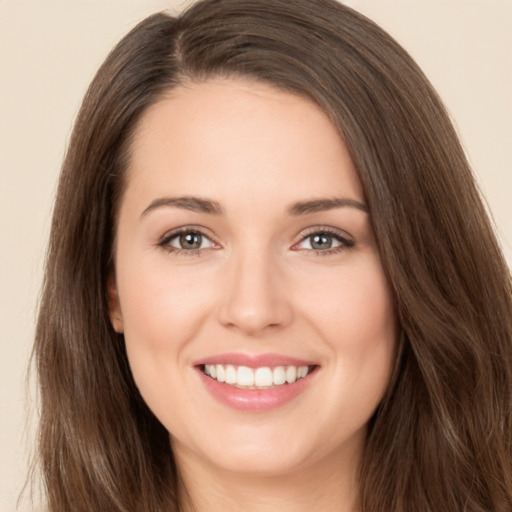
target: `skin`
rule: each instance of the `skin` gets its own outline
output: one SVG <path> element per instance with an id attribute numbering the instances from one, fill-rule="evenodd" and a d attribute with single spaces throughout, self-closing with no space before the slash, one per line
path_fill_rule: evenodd
<path id="1" fill-rule="evenodd" d="M 183 485 L 183 510 L 227 510 L 264 511 L 357 510 L 357 466 L 361 456 L 367 424 L 385 392 L 390 377 L 397 330 L 391 295 L 377 250 L 360 183 L 345 144 L 325 114 L 308 100 L 260 83 L 236 79 L 219 79 L 177 87 L 147 111 L 135 132 L 125 192 L 121 202 L 116 236 L 115 269 L 109 288 L 111 321 L 115 329 L 124 334 L 133 377 L 148 405 L 168 431 Z M 262 412 L 238 411 L 214 399 L 206 389 L 193 363 L 199 359 L 229 352 L 255 355 L 273 353 L 314 361 L 319 366 L 302 393 L 281 407 Z M 344 197 L 363 206 L 350 204 L 291 215 L 290 207 L 297 202 Z M 215 201 L 222 214 L 190 210 L 182 204 L 163 204 L 162 198 L 193 197 Z M 204 233 L 201 251 L 183 248 L 173 230 L 191 227 Z M 326 231 L 333 248 L 312 248 L 311 234 Z"/>

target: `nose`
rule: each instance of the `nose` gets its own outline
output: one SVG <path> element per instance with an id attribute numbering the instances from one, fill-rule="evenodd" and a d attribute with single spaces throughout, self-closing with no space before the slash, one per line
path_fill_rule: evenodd
<path id="1" fill-rule="evenodd" d="M 290 296 L 281 271 L 271 256 L 259 253 L 254 255 L 244 254 L 226 263 L 228 268 L 221 292 L 222 297 L 218 313 L 220 323 L 225 327 L 239 331 L 248 336 L 259 337 L 269 330 L 279 330 L 289 325 L 292 320 L 293 313 Z"/>

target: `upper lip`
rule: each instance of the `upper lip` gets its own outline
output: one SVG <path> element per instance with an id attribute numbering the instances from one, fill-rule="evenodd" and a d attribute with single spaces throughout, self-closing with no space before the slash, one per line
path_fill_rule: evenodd
<path id="1" fill-rule="evenodd" d="M 289 366 L 313 366 L 319 364 L 310 360 L 301 359 L 280 354 L 276 354 L 270 353 L 257 355 L 238 353 L 223 353 L 201 359 L 194 362 L 194 366 L 211 365 L 220 364 L 224 365 L 243 366 L 251 368 L 266 367 Z"/>

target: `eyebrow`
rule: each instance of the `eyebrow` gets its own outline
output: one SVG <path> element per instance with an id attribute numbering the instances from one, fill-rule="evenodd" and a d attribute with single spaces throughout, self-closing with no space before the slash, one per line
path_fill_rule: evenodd
<path id="1" fill-rule="evenodd" d="M 343 207 L 349 207 L 358 209 L 365 213 L 369 213 L 369 209 L 365 204 L 353 199 L 341 197 L 336 197 L 334 198 L 326 198 L 303 201 L 293 203 L 288 209 L 288 214 L 294 216 L 304 215 Z"/>
<path id="2" fill-rule="evenodd" d="M 217 215 L 222 214 L 222 209 L 219 203 L 215 201 L 207 199 L 190 196 L 184 196 L 182 197 L 164 197 L 153 200 L 147 208 L 142 212 L 141 217 L 158 208 L 165 207 L 174 207 L 194 211 L 196 212 Z"/>
<path id="3" fill-rule="evenodd" d="M 147 208 L 142 212 L 141 217 L 143 217 L 153 210 L 163 207 L 174 207 L 188 210 L 196 212 L 217 215 L 222 215 L 222 208 L 218 202 L 213 200 L 191 196 L 184 196 L 180 197 L 164 197 L 153 200 Z M 288 209 L 287 213 L 292 216 L 299 216 L 344 207 L 350 207 L 358 209 L 366 213 L 370 213 L 366 205 L 354 199 L 339 197 L 341 198 L 325 198 L 294 202 Z"/>

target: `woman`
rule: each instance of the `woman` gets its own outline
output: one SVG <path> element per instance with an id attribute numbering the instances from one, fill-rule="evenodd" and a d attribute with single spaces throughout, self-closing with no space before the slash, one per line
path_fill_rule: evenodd
<path id="1" fill-rule="evenodd" d="M 53 219 L 48 262 L 35 346 L 42 396 L 40 454 L 50 511 L 274 510 L 421 511 L 504 511 L 512 508 L 512 296 L 509 272 L 498 247 L 463 152 L 441 102 L 417 66 L 391 38 L 367 19 L 332 0 L 208 0 L 197 3 L 176 19 L 160 13 L 145 20 L 121 41 L 100 69 L 83 102 L 62 172 Z"/>

